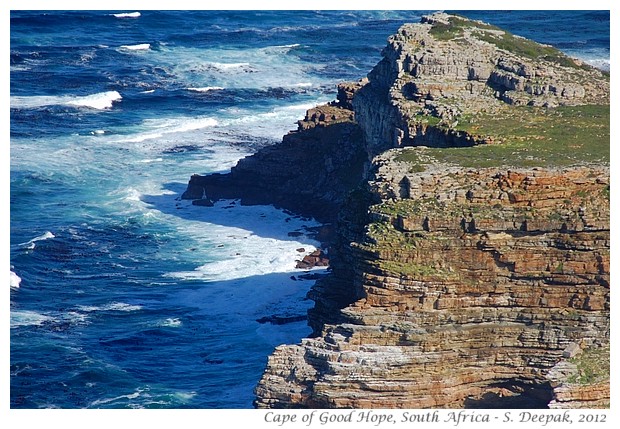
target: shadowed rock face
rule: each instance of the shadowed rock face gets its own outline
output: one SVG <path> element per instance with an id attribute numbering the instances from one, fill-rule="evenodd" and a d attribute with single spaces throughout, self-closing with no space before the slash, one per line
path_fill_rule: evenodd
<path id="1" fill-rule="evenodd" d="M 317 282 L 308 295 L 316 303 L 307 316 L 314 335 L 298 344 L 277 347 L 256 390 L 255 406 L 281 408 L 425 408 L 597 407 L 609 404 L 609 374 L 576 383 L 565 366 L 581 350 L 600 350 L 609 343 L 610 238 L 609 231 L 609 163 L 576 163 L 562 166 L 528 167 L 505 159 L 494 166 L 464 167 L 439 156 L 436 148 L 457 147 L 472 151 L 474 146 L 499 142 L 504 136 L 459 129 L 459 120 L 481 114 L 512 119 L 511 109 L 608 103 L 609 82 L 601 72 L 577 63 L 550 48 L 508 34 L 493 26 L 437 13 L 416 24 L 405 24 L 388 42 L 381 62 L 360 82 L 339 85 L 338 102 L 312 109 L 283 142 L 240 161 L 229 175 L 193 176 L 183 198 L 240 198 L 246 203 L 269 203 L 335 223 L 336 233 L 329 252 L 332 273 Z"/>
<path id="2" fill-rule="evenodd" d="M 298 130 L 286 134 L 281 143 L 263 148 L 256 153 L 239 161 L 229 174 L 193 175 L 182 199 L 221 199 L 240 198 L 243 204 L 272 204 L 326 222 L 334 221 L 341 205 L 349 191 L 359 183 L 367 160 L 361 132 L 355 121 L 349 98 L 359 85 L 352 83 L 339 86 L 337 102 L 310 109 L 303 120 L 298 122 Z"/>

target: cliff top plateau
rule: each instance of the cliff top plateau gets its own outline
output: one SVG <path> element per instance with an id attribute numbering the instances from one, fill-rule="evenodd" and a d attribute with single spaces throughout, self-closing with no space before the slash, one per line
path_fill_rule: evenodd
<path id="1" fill-rule="evenodd" d="M 440 161 L 475 167 L 498 165 L 531 166 L 567 165 L 578 163 L 609 163 L 609 75 L 578 60 L 570 58 L 556 49 L 512 34 L 492 25 L 444 13 L 425 16 L 419 24 L 405 24 L 391 37 L 382 53 L 383 58 L 362 83 L 367 83 L 354 100 L 358 121 L 366 131 L 367 142 L 373 155 L 391 147 L 428 145 L 432 146 L 455 147 L 486 145 L 466 152 L 453 149 L 436 153 Z M 373 130 L 363 124 L 368 117 L 376 114 L 366 102 L 366 98 L 382 99 L 395 111 L 388 115 L 392 119 Z"/>

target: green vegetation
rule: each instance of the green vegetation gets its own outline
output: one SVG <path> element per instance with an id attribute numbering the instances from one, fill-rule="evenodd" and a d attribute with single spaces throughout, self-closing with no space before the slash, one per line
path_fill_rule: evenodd
<path id="1" fill-rule="evenodd" d="M 477 32 L 476 37 L 481 40 L 493 44 L 498 48 L 530 59 L 545 60 L 567 67 L 586 69 L 591 69 L 592 67 L 586 64 L 578 64 L 571 58 L 552 46 L 543 45 L 531 40 L 504 31 L 502 34 L 485 32 Z"/>
<path id="2" fill-rule="evenodd" d="M 557 49 L 547 45 L 543 45 L 534 41 L 518 36 L 492 25 L 476 21 L 473 21 L 463 17 L 455 16 L 450 19 L 448 24 L 436 22 L 430 30 L 430 33 L 435 39 L 444 41 L 457 39 L 463 37 L 465 28 L 469 28 L 475 30 L 475 36 L 480 40 L 493 44 L 498 48 L 512 53 L 532 59 L 545 60 L 553 62 L 566 67 L 570 67 L 578 69 L 593 69 L 590 65 L 583 63 L 578 63 Z"/>
<path id="3" fill-rule="evenodd" d="M 431 208 L 435 210 L 441 205 L 435 198 L 419 198 L 417 199 L 407 199 L 392 201 L 386 201 L 378 205 L 371 206 L 370 210 L 375 213 L 384 214 L 393 217 L 400 215 L 404 217 L 411 215 L 418 214 L 422 211 Z"/>
<path id="4" fill-rule="evenodd" d="M 449 24 L 444 24 L 438 22 L 434 24 L 429 33 L 438 40 L 452 40 L 462 36 L 464 28 L 476 28 L 484 30 L 500 30 L 499 27 L 477 21 L 473 21 L 463 17 L 455 16 L 450 19 Z"/>
<path id="5" fill-rule="evenodd" d="M 462 115 L 455 130 L 465 132 L 480 139 L 490 137 L 496 143 L 479 145 L 467 148 L 450 148 L 429 150 L 425 153 L 442 162 L 450 163 L 466 167 L 487 167 L 502 166 L 527 167 L 564 166 L 588 163 L 598 163 L 609 164 L 610 156 L 610 105 L 584 105 L 582 106 L 563 106 L 548 109 L 525 106 L 504 106 L 500 112 L 471 115 Z M 397 157 L 398 161 L 411 162 L 414 169 L 420 169 L 424 162 L 412 151 L 405 151 Z"/>
<path id="6" fill-rule="evenodd" d="M 605 198 L 609 201 L 610 199 L 610 185 L 607 185 L 603 190 L 603 194 Z"/>
<path id="7" fill-rule="evenodd" d="M 581 385 L 592 384 L 609 379 L 610 375 L 610 346 L 587 349 L 579 355 L 568 360 L 577 365 L 577 373 L 570 377 L 567 381 L 570 383 L 583 384 Z"/>

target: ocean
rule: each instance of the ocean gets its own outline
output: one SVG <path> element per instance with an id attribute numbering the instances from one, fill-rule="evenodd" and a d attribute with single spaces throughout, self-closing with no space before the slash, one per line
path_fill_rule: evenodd
<path id="1" fill-rule="evenodd" d="M 417 22 L 425 11 L 38 11 L 12 10 L 10 18 L 10 408 L 251 408 L 254 389 L 275 346 L 298 342 L 311 331 L 304 320 L 286 324 L 258 323 L 258 319 L 274 315 L 284 317 L 304 316 L 312 304 L 305 295 L 313 283 L 295 263 L 320 245 L 311 234 L 319 222 L 268 206 L 242 206 L 236 201 L 219 201 L 214 208 L 198 207 L 180 198 L 191 175 L 228 171 L 238 160 L 267 145 L 276 144 L 312 106 L 335 100 L 337 82 L 362 79 L 379 60 L 386 38 L 406 22 Z M 610 11 L 460 11 L 463 15 L 495 24 L 517 34 L 555 46 L 602 69 L 610 69 Z"/>

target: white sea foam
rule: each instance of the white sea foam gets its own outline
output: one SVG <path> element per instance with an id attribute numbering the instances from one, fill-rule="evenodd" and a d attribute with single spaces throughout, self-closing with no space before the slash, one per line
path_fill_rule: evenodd
<path id="1" fill-rule="evenodd" d="M 109 398 L 100 399 L 93 401 L 90 405 L 90 407 L 96 407 L 103 404 L 107 404 L 113 402 L 125 399 L 135 399 L 139 397 L 143 391 L 142 389 L 138 388 L 135 392 L 130 394 L 124 395 L 120 395 L 115 397 Z"/>
<path id="2" fill-rule="evenodd" d="M 296 84 L 309 82 L 316 86 L 321 85 L 321 80 L 312 72 L 325 66 L 305 62 L 290 52 L 294 45 L 285 45 L 260 48 L 237 49 L 172 47 L 168 46 L 160 48 L 156 53 L 158 64 L 174 75 L 178 81 L 186 83 L 186 88 L 201 88 L 211 86 L 216 86 L 228 89 L 246 88 L 258 88 L 263 89 L 280 87 L 291 88 Z"/>
<path id="3" fill-rule="evenodd" d="M 108 311 L 113 311 L 128 312 L 141 310 L 143 307 L 140 305 L 135 305 L 119 302 L 111 303 L 99 306 L 79 306 L 77 307 L 80 311 L 85 312 Z"/>
<path id="4" fill-rule="evenodd" d="M 22 279 L 13 271 L 11 269 L 10 274 L 10 288 L 15 289 L 19 288 Z"/>
<path id="5" fill-rule="evenodd" d="M 106 133 L 106 131 L 104 130 L 94 130 L 96 131 L 92 131 L 91 134 L 96 135 L 102 135 Z"/>
<path id="6" fill-rule="evenodd" d="M 37 326 L 41 325 L 46 322 L 53 319 L 50 317 L 34 311 L 17 311 L 11 310 L 10 315 L 10 327 L 13 328 L 23 326 Z"/>
<path id="7" fill-rule="evenodd" d="M 119 49 L 133 51 L 150 50 L 150 44 L 148 43 L 141 43 L 143 44 L 127 45 L 121 45 Z"/>
<path id="8" fill-rule="evenodd" d="M 149 94 L 155 92 L 155 91 L 156 90 L 153 89 L 149 90 L 141 91 L 142 94 Z"/>
<path id="9" fill-rule="evenodd" d="M 187 90 L 195 92 L 206 92 L 220 90 L 224 90 L 224 88 L 219 86 L 209 86 L 205 87 L 196 87 L 198 88 L 191 87 L 187 88 Z"/>
<path id="10" fill-rule="evenodd" d="M 149 130 L 139 134 L 119 140 L 118 142 L 136 143 L 143 142 L 147 140 L 160 138 L 167 134 L 178 133 L 197 130 L 205 128 L 217 126 L 219 122 L 212 118 L 203 118 L 173 118 L 148 120 L 144 121 L 143 126 Z"/>
<path id="11" fill-rule="evenodd" d="M 141 199 L 142 193 L 136 189 L 134 188 L 130 188 L 128 189 L 127 190 L 127 194 L 125 198 L 123 198 L 127 201 L 141 201 Z"/>
<path id="12" fill-rule="evenodd" d="M 87 107 L 99 110 L 110 109 L 115 101 L 120 101 L 123 97 L 116 91 L 108 91 L 104 92 L 86 96 L 77 97 L 67 102 L 68 105 L 83 107 Z"/>
<path id="13" fill-rule="evenodd" d="M 185 222 L 179 226 L 179 231 L 185 233 L 202 242 L 209 243 L 212 248 L 208 251 L 214 261 L 204 264 L 191 271 L 170 273 L 166 276 L 188 280 L 229 280 L 274 273 L 300 272 L 296 267 L 297 260 L 302 258 L 297 250 L 302 247 L 308 252 L 315 250 L 319 243 L 303 235 L 294 238 L 289 236 L 289 232 L 302 231 L 307 227 L 317 226 L 316 221 L 293 218 L 281 211 L 270 206 L 231 206 L 229 201 L 218 201 L 213 208 L 206 209 L 185 203 L 185 210 L 191 210 L 194 221 Z M 231 217 L 235 219 L 235 223 L 241 227 L 229 226 Z"/>
<path id="14" fill-rule="evenodd" d="M 585 60 L 585 62 L 592 66 L 605 71 L 610 71 L 610 60 L 607 58 L 599 58 L 597 59 L 589 59 Z"/>
<path id="15" fill-rule="evenodd" d="M 130 12 L 128 13 L 121 13 L 113 14 L 114 17 L 119 18 L 137 18 L 141 16 L 141 13 L 139 12 Z"/>
<path id="16" fill-rule="evenodd" d="M 176 399 L 182 402 L 186 402 L 190 400 L 194 397 L 196 396 L 196 392 L 177 392 L 173 393 L 173 395 Z"/>
<path id="17" fill-rule="evenodd" d="M 107 109 L 112 107 L 113 102 L 122 100 L 122 96 L 116 91 L 108 91 L 85 96 L 12 96 L 10 99 L 11 108 L 18 108 L 25 109 L 36 108 L 45 106 L 64 105 L 82 107 L 86 107 L 100 110 Z"/>
<path id="18" fill-rule="evenodd" d="M 232 135 L 238 134 L 243 135 L 250 132 L 253 137 L 267 138 L 273 140 L 274 142 L 281 141 L 283 135 L 287 134 L 293 127 L 296 121 L 303 118 L 306 110 L 327 102 L 332 100 L 326 97 L 321 97 L 310 103 L 306 103 L 283 105 L 260 113 L 244 110 L 238 107 L 232 107 L 223 111 L 223 115 L 229 116 L 229 118 L 220 120 L 220 125 Z"/>
<path id="19" fill-rule="evenodd" d="M 158 323 L 158 326 L 165 327 L 172 327 L 174 328 L 183 326 L 182 325 L 182 321 L 178 318 L 168 318 Z"/>
<path id="20" fill-rule="evenodd" d="M 218 69 L 223 70 L 242 69 L 250 67 L 250 63 L 246 62 L 236 63 L 229 63 L 213 62 L 209 64 Z"/>
<path id="21" fill-rule="evenodd" d="M 55 238 L 55 236 L 52 232 L 48 231 L 45 232 L 45 233 L 34 238 L 26 242 L 18 244 L 19 247 L 23 247 L 29 249 L 34 249 L 35 247 L 35 243 L 39 241 L 47 240 L 48 239 Z"/>

